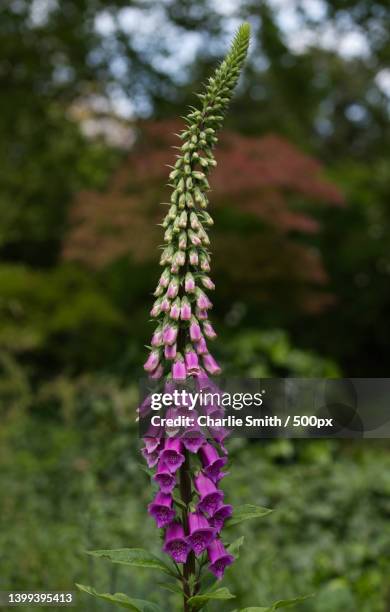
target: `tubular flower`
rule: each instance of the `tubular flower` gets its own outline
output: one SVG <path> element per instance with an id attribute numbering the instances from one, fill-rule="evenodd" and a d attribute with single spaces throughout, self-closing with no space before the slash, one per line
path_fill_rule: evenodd
<path id="1" fill-rule="evenodd" d="M 224 474 L 221 475 L 221 470 L 227 462 L 227 458 L 219 456 L 217 451 L 211 444 L 207 443 L 201 447 L 199 453 L 201 460 L 204 474 L 208 477 L 215 483 L 217 482 L 222 478 Z"/>
<path id="2" fill-rule="evenodd" d="M 176 484 L 176 477 L 171 472 L 166 464 L 162 458 L 158 463 L 157 471 L 155 475 L 153 476 L 153 480 L 158 483 L 161 492 L 167 494 L 171 494 Z"/>
<path id="3" fill-rule="evenodd" d="M 232 516 L 233 511 L 233 507 L 228 504 L 222 504 L 214 513 L 209 520 L 210 525 L 219 533 L 223 527 L 225 521 Z"/>
<path id="4" fill-rule="evenodd" d="M 153 502 L 148 505 L 148 512 L 155 520 L 158 528 L 162 528 L 167 526 L 175 517 L 175 511 L 172 507 L 173 505 L 173 501 L 171 495 L 158 492 Z"/>
<path id="5" fill-rule="evenodd" d="M 218 386 L 208 377 L 221 373 L 221 368 L 209 351 L 206 340 L 213 340 L 217 335 L 209 319 L 212 306 L 208 293 L 216 287 L 209 275 L 211 267 L 209 230 L 214 221 L 208 212 L 209 172 L 216 164 L 213 151 L 217 141 L 217 132 L 221 125 L 247 52 L 249 37 L 249 25 L 244 25 L 238 31 L 230 51 L 207 84 L 198 108 L 192 107 L 181 132 L 177 158 L 169 176 L 169 184 L 172 188 L 168 212 L 162 223 L 165 241 L 160 258 L 162 269 L 154 294 L 155 298 L 150 313 L 154 323 L 150 352 L 144 365 L 149 378 L 162 379 L 158 385 L 175 398 L 174 404 L 166 405 L 165 417 L 192 416 L 193 421 L 181 429 L 175 423 L 168 429 L 149 429 L 144 438 L 144 447 L 141 451 L 159 489 L 154 499 L 148 506 L 148 512 L 155 520 L 158 528 L 165 529 L 163 549 L 176 563 L 184 564 L 182 575 L 185 579 L 185 599 L 197 593 L 203 564 L 195 559 L 207 549 L 210 564 L 209 569 L 219 580 L 234 558 L 225 548 L 220 538 L 225 521 L 233 514 L 232 506 L 224 503 L 224 493 L 218 486 L 220 479 L 226 474 L 221 470 L 227 462 L 227 452 L 223 443 L 229 432 L 223 428 L 202 429 L 195 420 L 202 410 L 207 415 L 217 412 L 215 406 L 186 405 L 185 400 L 173 394 L 182 387 L 186 378 L 200 391 L 207 390 L 218 394 Z M 139 419 L 150 418 L 153 406 L 149 395 L 138 409 Z"/>
<path id="6" fill-rule="evenodd" d="M 185 563 L 187 559 L 190 548 L 185 535 L 183 526 L 178 522 L 174 522 L 169 525 L 166 531 L 163 549 L 167 554 L 169 554 L 176 563 Z"/>
<path id="7" fill-rule="evenodd" d="M 176 438 L 169 438 L 165 440 L 164 448 L 162 451 L 160 457 L 164 462 L 171 473 L 175 473 L 183 463 L 185 459 L 184 455 L 182 453 L 182 443 L 180 439 Z"/>
<path id="8" fill-rule="evenodd" d="M 224 497 L 223 491 L 219 490 L 211 479 L 210 479 L 201 473 L 194 479 L 196 489 L 198 493 L 200 500 L 197 507 L 199 510 L 209 515 L 213 515 L 222 501 Z"/>
<path id="9" fill-rule="evenodd" d="M 215 530 L 209 523 L 202 513 L 199 512 L 189 513 L 188 519 L 189 527 L 189 534 L 187 541 L 197 557 L 210 545 L 210 544 L 215 537 Z"/>
<path id="10" fill-rule="evenodd" d="M 227 567 L 233 563 L 234 559 L 233 555 L 229 554 L 225 548 L 221 540 L 217 539 L 210 544 L 207 550 L 210 563 L 209 569 L 219 580 L 222 579 L 224 572 Z"/>

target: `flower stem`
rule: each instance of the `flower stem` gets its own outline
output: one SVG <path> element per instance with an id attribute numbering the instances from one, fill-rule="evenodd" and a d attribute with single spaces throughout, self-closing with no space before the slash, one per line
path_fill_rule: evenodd
<path id="1" fill-rule="evenodd" d="M 192 495 L 192 487 L 190 471 L 189 451 L 184 450 L 185 460 L 180 469 L 180 493 L 182 501 L 186 504 L 186 509 L 183 508 L 182 513 L 182 519 L 185 532 L 188 534 L 188 507 L 191 501 Z M 191 591 L 191 585 L 196 573 L 195 560 L 195 556 L 193 551 L 191 551 L 186 562 L 183 567 L 183 594 L 184 598 L 183 607 L 184 612 L 190 612 L 190 607 L 188 604 L 188 600 L 193 593 Z M 198 588 L 198 584 L 194 584 L 194 594 Z"/>

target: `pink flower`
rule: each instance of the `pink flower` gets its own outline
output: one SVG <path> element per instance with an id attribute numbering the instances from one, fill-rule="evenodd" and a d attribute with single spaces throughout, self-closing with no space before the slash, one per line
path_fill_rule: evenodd
<path id="1" fill-rule="evenodd" d="M 156 349 L 155 349 L 150 352 L 150 353 L 146 361 L 143 366 L 145 371 L 149 372 L 153 372 L 157 367 L 159 363 L 160 355 L 160 351 Z"/>
<path id="2" fill-rule="evenodd" d="M 194 266 L 198 265 L 199 261 L 198 253 L 196 249 L 191 249 L 189 253 L 189 258 L 190 264 Z"/>
<path id="3" fill-rule="evenodd" d="M 164 355 L 166 359 L 171 360 L 175 358 L 177 353 L 177 346 L 175 342 L 174 344 L 170 345 L 166 345 L 164 349 Z"/>
<path id="4" fill-rule="evenodd" d="M 201 338 L 199 340 L 195 345 L 196 351 L 199 355 L 203 355 L 208 354 L 208 348 L 205 340 L 203 336 L 201 336 Z"/>
<path id="5" fill-rule="evenodd" d="M 180 298 L 176 298 L 171 307 L 170 312 L 170 318 L 175 319 L 173 320 L 178 320 L 180 316 L 181 306 Z"/>
<path id="6" fill-rule="evenodd" d="M 181 311 L 180 316 L 182 320 L 190 320 L 191 318 L 191 305 L 189 301 L 186 297 L 183 297 L 181 301 Z"/>
<path id="7" fill-rule="evenodd" d="M 207 338 L 212 340 L 216 338 L 218 336 L 217 335 L 212 325 L 209 321 L 205 321 L 203 324 L 203 329 L 204 333 Z"/>
<path id="8" fill-rule="evenodd" d="M 218 364 L 211 354 L 207 353 L 207 354 L 203 355 L 203 363 L 205 368 L 211 375 L 215 375 L 220 374 L 221 370 L 220 366 Z"/>
<path id="9" fill-rule="evenodd" d="M 196 291 L 197 302 L 197 307 L 201 310 L 207 310 L 213 307 L 211 302 L 204 292 L 198 288 Z"/>
<path id="10" fill-rule="evenodd" d="M 186 293 L 194 293 L 196 287 L 194 278 L 190 271 L 188 272 L 185 277 L 185 283 L 184 285 Z"/>
<path id="11" fill-rule="evenodd" d="M 201 329 L 197 320 L 194 316 L 191 320 L 190 329 L 190 337 L 193 342 L 195 342 L 199 341 L 202 337 Z"/>
<path id="12" fill-rule="evenodd" d="M 166 295 L 168 298 L 173 299 L 177 296 L 179 288 L 179 282 L 178 277 L 174 276 L 169 283 Z"/>
<path id="13" fill-rule="evenodd" d="M 168 324 L 164 327 L 163 332 L 163 338 L 164 344 L 171 345 L 173 345 L 176 341 L 178 333 L 178 327 L 175 325 Z"/>
<path id="14" fill-rule="evenodd" d="M 199 361 L 198 356 L 195 351 L 194 351 L 190 345 L 189 344 L 186 348 L 185 357 L 185 361 L 187 369 L 188 374 L 193 374 L 199 371 Z"/>
<path id="15" fill-rule="evenodd" d="M 172 375 L 173 379 L 185 379 L 186 377 L 186 368 L 184 360 L 181 354 L 177 353 L 175 360 L 172 367 Z"/>

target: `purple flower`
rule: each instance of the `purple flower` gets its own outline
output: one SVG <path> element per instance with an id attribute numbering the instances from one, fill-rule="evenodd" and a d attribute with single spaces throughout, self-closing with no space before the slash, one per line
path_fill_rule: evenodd
<path id="1" fill-rule="evenodd" d="M 149 453 L 146 447 L 145 447 L 141 449 L 141 453 L 146 461 L 147 464 L 149 468 L 152 468 L 156 466 L 159 460 L 160 452 L 157 450 L 154 451 Z"/>
<path id="2" fill-rule="evenodd" d="M 196 287 L 194 278 L 190 271 L 188 272 L 185 277 L 185 281 L 184 286 L 186 294 L 187 293 L 194 293 Z"/>
<path id="3" fill-rule="evenodd" d="M 192 349 L 191 345 L 187 345 L 185 355 L 185 361 L 187 369 L 188 374 L 193 374 L 199 372 L 199 361 L 198 356 L 194 350 Z"/>
<path id="4" fill-rule="evenodd" d="M 204 337 L 202 335 L 199 340 L 200 341 L 197 341 L 195 345 L 196 351 L 199 355 L 203 355 L 208 354 L 208 348 Z"/>
<path id="5" fill-rule="evenodd" d="M 233 563 L 234 559 L 233 555 L 229 554 L 225 548 L 221 540 L 215 539 L 210 545 L 207 549 L 210 563 L 209 570 L 218 578 L 216 579 L 221 579 L 227 566 L 231 565 Z"/>
<path id="6" fill-rule="evenodd" d="M 221 368 L 220 367 L 216 361 L 210 353 L 206 353 L 208 354 L 203 355 L 203 363 L 205 368 L 211 375 L 215 375 L 220 373 L 221 372 Z"/>
<path id="7" fill-rule="evenodd" d="M 175 320 L 178 320 L 180 316 L 181 309 L 181 305 L 180 298 L 176 298 L 171 306 L 170 313 L 170 317 Z"/>
<path id="8" fill-rule="evenodd" d="M 146 452 L 150 453 L 154 452 L 160 445 L 161 441 L 162 430 L 161 426 L 156 426 L 150 425 L 144 437 L 144 441 Z"/>
<path id="9" fill-rule="evenodd" d="M 182 320 L 190 320 L 191 318 L 191 305 L 189 301 L 186 297 L 183 297 L 181 301 L 181 307 L 180 316 Z"/>
<path id="10" fill-rule="evenodd" d="M 158 528 L 162 528 L 167 526 L 173 520 L 175 516 L 175 512 L 172 507 L 173 503 L 172 496 L 161 492 L 158 492 L 153 502 L 148 505 L 148 512 L 156 521 Z"/>
<path id="11" fill-rule="evenodd" d="M 196 292 L 197 302 L 197 307 L 201 310 L 207 310 L 211 308 L 212 308 L 212 304 L 210 300 L 209 300 L 207 296 L 201 289 L 197 288 Z"/>
<path id="12" fill-rule="evenodd" d="M 196 249 L 191 249 L 189 253 L 189 258 L 190 264 L 194 266 L 198 265 L 199 262 L 198 253 Z"/>
<path id="13" fill-rule="evenodd" d="M 165 536 L 163 551 L 169 554 L 176 563 L 185 563 L 189 552 L 190 548 L 185 536 L 183 526 L 178 522 L 174 522 L 168 526 Z"/>
<path id="14" fill-rule="evenodd" d="M 207 477 L 204 474 L 200 473 L 194 479 L 196 489 L 200 498 L 197 509 L 210 515 L 214 513 L 223 500 L 224 493 L 216 487 L 212 480 Z"/>
<path id="15" fill-rule="evenodd" d="M 181 353 L 177 353 L 175 360 L 172 367 L 172 375 L 173 379 L 185 379 L 187 374 L 186 369 L 185 363 Z"/>
<path id="16" fill-rule="evenodd" d="M 179 282 L 178 277 L 174 276 L 169 283 L 166 295 L 168 298 L 173 299 L 177 296 L 179 288 Z"/>
<path id="17" fill-rule="evenodd" d="M 163 332 L 163 338 L 164 344 L 169 345 L 173 345 L 176 341 L 178 333 L 178 327 L 175 325 L 168 324 L 164 327 Z"/>
<path id="18" fill-rule="evenodd" d="M 159 351 L 155 349 L 150 352 L 150 353 L 146 361 L 143 366 L 145 371 L 149 372 L 153 372 L 157 367 L 159 364 L 160 355 L 160 351 Z"/>
<path id="19" fill-rule="evenodd" d="M 185 448 L 193 453 L 197 453 L 202 445 L 205 444 L 206 440 L 204 435 L 201 431 L 199 425 L 196 423 L 197 413 L 196 411 L 192 411 L 191 415 L 194 420 L 194 424 L 187 428 L 183 434 L 181 439 Z"/>
<path id="20" fill-rule="evenodd" d="M 168 467 L 164 461 L 160 460 L 158 464 L 157 471 L 155 475 L 153 476 L 153 480 L 158 483 L 161 492 L 166 494 L 170 494 L 174 488 L 176 483 L 176 477 L 170 471 Z"/>
<path id="21" fill-rule="evenodd" d="M 191 320 L 190 329 L 190 337 L 193 342 L 195 342 L 199 341 L 202 337 L 201 329 L 197 320 L 194 316 Z"/>
<path id="22" fill-rule="evenodd" d="M 182 453 L 182 445 L 181 441 L 177 438 L 169 438 L 165 440 L 164 448 L 160 455 L 161 460 L 165 463 L 168 469 L 171 473 L 175 473 L 180 467 L 183 463 L 185 459 Z"/>
<path id="23" fill-rule="evenodd" d="M 227 462 L 227 457 L 220 457 L 217 451 L 211 444 L 207 443 L 201 447 L 199 453 L 205 475 L 209 477 L 215 484 L 220 478 L 220 474 L 221 470 Z"/>
<path id="24" fill-rule="evenodd" d="M 151 395 L 148 395 L 137 408 L 136 411 L 141 418 L 146 416 L 150 412 L 151 408 Z"/>
<path id="25" fill-rule="evenodd" d="M 158 379 L 162 377 L 164 373 L 164 369 L 161 363 L 157 366 L 157 367 L 149 376 L 150 379 Z"/>
<path id="26" fill-rule="evenodd" d="M 233 507 L 228 504 L 222 504 L 215 512 L 209 520 L 210 525 L 219 533 L 223 527 L 225 521 L 232 516 L 233 511 Z"/>
<path id="27" fill-rule="evenodd" d="M 203 324 L 203 329 L 204 333 L 207 338 L 212 340 L 216 338 L 218 336 L 217 335 L 212 325 L 209 321 L 205 321 Z"/>
<path id="28" fill-rule="evenodd" d="M 166 359 L 171 360 L 175 358 L 177 353 L 177 346 L 175 342 L 174 344 L 170 345 L 166 345 L 164 351 L 164 355 Z"/>
<path id="29" fill-rule="evenodd" d="M 195 552 L 195 556 L 199 556 L 211 543 L 214 538 L 215 540 L 215 530 L 210 526 L 208 521 L 201 512 L 193 512 L 188 515 L 189 533 L 187 540 L 191 548 Z"/>

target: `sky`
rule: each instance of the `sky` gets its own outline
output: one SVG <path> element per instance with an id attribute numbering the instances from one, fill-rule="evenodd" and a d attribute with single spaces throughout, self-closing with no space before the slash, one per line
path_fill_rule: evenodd
<path id="1" fill-rule="evenodd" d="M 118 12 L 116 23 L 108 11 L 104 11 L 97 17 L 95 25 L 97 31 L 105 37 L 108 42 L 118 26 L 125 32 L 132 36 L 132 40 L 142 49 L 149 45 L 157 68 L 174 76 L 178 86 L 185 77 L 186 69 L 195 59 L 197 54 L 205 43 L 203 36 L 195 32 L 178 35 L 174 27 L 165 20 L 164 6 L 169 0 L 159 2 L 145 0 L 139 4 L 144 8 L 123 8 Z M 334 50 L 347 58 L 359 57 L 368 58 L 370 54 L 370 42 L 365 34 L 345 12 L 336 22 L 326 19 L 326 4 L 321 0 L 268 0 L 270 6 L 274 9 L 277 21 L 285 37 L 285 41 L 291 50 L 298 54 L 304 52 L 309 46 L 314 45 L 330 50 Z M 215 47 L 215 56 L 223 54 L 240 20 L 236 15 L 244 3 L 237 0 L 210 0 L 210 7 L 227 18 L 225 24 L 225 31 L 218 41 L 207 41 L 208 49 Z M 134 113 L 134 104 L 119 89 L 112 92 L 111 102 L 116 113 L 125 118 L 131 118 Z M 376 83 L 390 99 L 390 70 L 385 69 L 378 73 Z M 111 67 L 114 74 L 119 80 L 126 70 L 126 65 L 118 53 Z M 160 53 L 159 43 L 163 40 L 167 53 Z M 154 53 L 151 41 L 155 41 L 156 47 Z M 196 10 L 196 2 L 191 10 Z M 145 110 L 147 115 L 147 104 Z"/>

